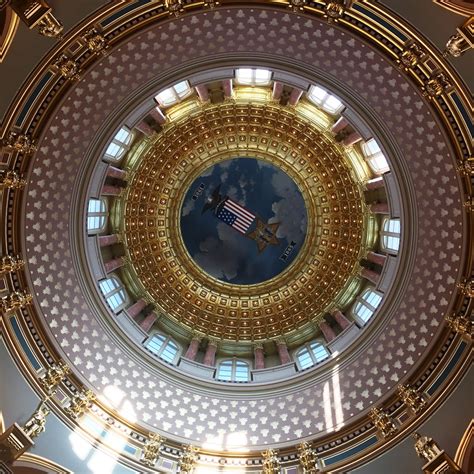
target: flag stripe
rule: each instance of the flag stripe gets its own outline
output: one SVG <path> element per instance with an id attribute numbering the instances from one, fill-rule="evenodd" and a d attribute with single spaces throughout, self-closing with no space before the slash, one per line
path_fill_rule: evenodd
<path id="1" fill-rule="evenodd" d="M 245 216 L 245 214 L 248 218 L 253 220 L 255 217 L 255 215 L 251 213 L 246 209 L 230 199 L 229 198 L 226 202 L 226 206 L 227 206 L 231 209 L 233 208 Z"/>

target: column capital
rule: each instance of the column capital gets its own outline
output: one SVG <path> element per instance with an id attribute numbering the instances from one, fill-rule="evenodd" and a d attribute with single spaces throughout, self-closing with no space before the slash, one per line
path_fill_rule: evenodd
<path id="1" fill-rule="evenodd" d="M 275 344 L 279 345 L 283 345 L 287 346 L 287 342 L 285 338 L 283 337 L 279 337 L 275 339 L 274 340 Z"/>
<path id="2" fill-rule="evenodd" d="M 216 338 L 212 337 L 207 337 L 208 341 L 208 345 L 211 345 L 217 348 L 219 346 L 220 340 Z"/>
<path id="3" fill-rule="evenodd" d="M 254 343 L 253 342 L 252 347 L 254 351 L 258 349 L 264 350 L 263 349 L 263 343 L 259 342 L 258 343 Z"/>

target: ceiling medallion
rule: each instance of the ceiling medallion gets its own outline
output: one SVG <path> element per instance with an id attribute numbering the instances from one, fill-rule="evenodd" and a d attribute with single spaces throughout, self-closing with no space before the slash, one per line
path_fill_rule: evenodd
<path id="1" fill-rule="evenodd" d="M 151 299 L 164 314 L 188 328 L 210 336 L 233 341 L 265 340 L 288 334 L 309 323 L 318 321 L 353 283 L 355 270 L 364 250 L 364 206 L 361 191 L 342 149 L 297 110 L 276 105 L 229 101 L 221 104 L 204 106 L 197 112 L 170 124 L 151 144 L 132 173 L 124 210 L 124 231 L 128 256 L 138 279 Z M 269 195 L 258 201 L 258 187 L 264 184 L 255 182 L 253 202 L 247 206 L 238 190 L 223 184 L 223 178 L 231 182 L 250 180 L 251 172 L 238 174 L 244 162 L 250 167 L 266 167 L 271 176 L 286 177 L 285 183 L 299 194 L 299 226 L 307 227 L 307 231 L 291 237 L 289 221 L 276 217 L 272 210 L 275 200 Z M 210 254 L 221 251 L 222 234 L 231 239 L 237 253 L 246 246 L 249 253 L 239 255 L 240 272 L 233 272 L 210 261 Z M 247 276 L 245 267 L 276 260 L 282 264 L 269 271 Z M 189 215 L 184 215 L 193 203 L 197 210 L 193 224 L 187 223 Z M 240 229 L 233 228 L 231 222 L 239 213 L 248 217 L 240 222 Z M 225 166 L 235 167 L 234 177 L 225 174 Z"/>
<path id="2" fill-rule="evenodd" d="M 296 257 L 304 242 L 307 230 L 307 213 L 303 198 L 294 181 L 285 173 L 274 165 L 265 161 L 251 158 L 235 158 L 212 166 L 206 170 L 193 182 L 184 199 L 180 220 L 182 237 L 190 257 L 208 274 L 219 280 L 233 284 L 249 285 L 264 282 L 284 271 Z"/>

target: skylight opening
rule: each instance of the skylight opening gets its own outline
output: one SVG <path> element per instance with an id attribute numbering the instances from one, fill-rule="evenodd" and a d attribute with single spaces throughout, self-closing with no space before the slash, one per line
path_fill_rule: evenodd
<path id="1" fill-rule="evenodd" d="M 382 151 L 375 139 L 371 138 L 371 139 L 361 145 L 361 148 L 364 156 L 370 167 L 375 174 L 379 175 L 384 173 L 390 171 L 390 168 L 387 161 L 385 156 Z"/>
<path id="2" fill-rule="evenodd" d="M 238 68 L 235 73 L 236 81 L 240 85 L 259 86 L 265 86 L 270 84 L 272 75 L 271 71 L 264 69 Z"/>
<path id="3" fill-rule="evenodd" d="M 191 94 L 192 90 L 188 82 L 189 81 L 182 81 L 169 88 L 164 90 L 155 96 L 155 100 L 159 103 L 158 104 L 164 107 L 168 107 L 173 105 L 179 102 L 190 94 Z"/>
<path id="4" fill-rule="evenodd" d="M 107 213 L 105 201 L 102 199 L 90 199 L 88 204 L 87 215 L 87 229 L 88 233 L 93 234 L 98 233 L 105 228 L 106 219 Z"/>
<path id="5" fill-rule="evenodd" d="M 308 99 L 316 105 L 323 109 L 325 111 L 333 115 L 341 112 L 344 107 L 343 103 L 335 96 L 331 94 L 325 89 L 319 86 L 311 86 L 307 95 Z"/>
<path id="6" fill-rule="evenodd" d="M 382 248 L 386 251 L 390 253 L 397 254 L 399 250 L 400 244 L 400 219 L 395 219 L 385 218 L 382 225 L 381 238 L 382 236 Z"/>
<path id="7" fill-rule="evenodd" d="M 104 154 L 104 158 L 111 161 L 116 161 L 120 160 L 128 149 L 132 141 L 133 136 L 132 132 L 125 127 L 122 127 L 116 134 L 112 140 L 109 144 Z"/>

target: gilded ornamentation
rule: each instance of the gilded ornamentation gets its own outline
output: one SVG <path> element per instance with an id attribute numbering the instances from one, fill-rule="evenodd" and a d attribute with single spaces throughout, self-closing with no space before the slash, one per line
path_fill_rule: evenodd
<path id="1" fill-rule="evenodd" d="M 15 256 L 6 255 L 1 257 L 0 262 L 0 274 L 12 272 L 16 271 L 24 267 L 25 262 L 19 256 L 13 257 Z"/>
<path id="2" fill-rule="evenodd" d="M 26 180 L 22 179 L 13 169 L 8 171 L 0 173 L 0 187 L 12 189 L 23 189 L 26 184 Z"/>
<path id="3" fill-rule="evenodd" d="M 57 71 L 65 78 L 71 80 L 78 80 L 80 76 L 79 75 L 79 65 L 73 60 L 69 58 L 65 54 L 61 54 L 55 61 L 53 64 Z"/>
<path id="4" fill-rule="evenodd" d="M 35 438 L 40 434 L 45 431 L 46 418 L 50 411 L 46 406 L 44 401 L 42 401 L 37 409 L 23 427 L 25 434 L 31 438 Z"/>
<path id="5" fill-rule="evenodd" d="M 163 438 L 157 434 L 153 433 L 150 433 L 149 436 L 144 445 L 141 460 L 141 462 L 150 467 L 154 466 L 158 459 Z"/>
<path id="6" fill-rule="evenodd" d="M 130 272 L 134 272 L 161 313 L 190 329 L 224 340 L 260 341 L 286 335 L 313 320 L 321 318 L 328 304 L 342 292 L 351 278 L 358 278 L 351 273 L 363 250 L 364 222 L 362 196 L 351 172 L 351 165 L 330 137 L 322 133 L 295 109 L 289 110 L 278 105 L 241 102 L 237 100 L 197 109 L 195 113 L 185 115 L 152 140 L 143 154 L 139 165 L 132 171 L 125 201 L 123 221 Z M 308 214 L 308 227 L 322 229 L 308 235 L 293 266 L 272 280 L 254 285 L 232 285 L 212 279 L 196 265 L 184 247 L 179 225 L 183 192 L 203 170 L 237 153 L 254 157 L 281 166 L 301 190 Z"/>
<path id="7" fill-rule="evenodd" d="M 276 451 L 272 449 L 267 450 L 262 452 L 263 461 L 262 468 L 262 474 L 279 474 L 281 469 L 281 465 L 277 455 Z"/>
<path id="8" fill-rule="evenodd" d="M 445 319 L 447 323 L 450 328 L 458 333 L 462 336 L 466 336 L 472 339 L 472 322 L 466 315 L 457 314 L 453 312 L 453 313 L 447 315 Z"/>
<path id="9" fill-rule="evenodd" d="M 430 437 L 424 436 L 416 432 L 412 435 L 415 440 L 415 445 L 414 445 L 416 453 L 418 456 L 427 462 L 429 462 L 436 458 L 442 451 L 434 440 Z"/>
<path id="10" fill-rule="evenodd" d="M 377 429 L 382 435 L 385 438 L 391 437 L 395 433 L 397 429 L 396 425 L 392 418 L 383 410 L 375 407 L 376 408 L 372 408 L 369 415 Z"/>
<path id="11" fill-rule="evenodd" d="M 64 378 L 70 371 L 70 369 L 62 360 L 56 365 L 54 365 L 49 368 L 45 374 L 41 377 L 40 381 L 42 385 L 46 391 L 51 392 Z"/>
<path id="12" fill-rule="evenodd" d="M 463 205 L 465 209 L 469 212 L 474 212 L 474 200 L 472 196 L 470 196 L 464 203 Z"/>
<path id="13" fill-rule="evenodd" d="M 463 294 L 470 298 L 474 298 L 474 278 L 470 278 L 472 279 L 465 279 L 463 283 L 459 283 L 458 286 Z"/>
<path id="14" fill-rule="evenodd" d="M 441 72 L 437 72 L 432 75 L 426 84 L 424 88 L 424 94 L 432 98 L 436 97 L 442 94 L 448 90 L 451 86 L 451 85 L 445 74 Z"/>
<path id="15" fill-rule="evenodd" d="M 338 21 L 338 19 L 342 17 L 345 11 L 345 7 L 344 0 L 330 0 L 329 2 L 328 0 L 324 9 L 325 13 L 324 16 L 330 21 Z"/>
<path id="16" fill-rule="evenodd" d="M 76 393 L 71 400 L 70 405 L 66 408 L 66 412 L 71 416 L 76 419 L 82 416 L 92 403 L 95 399 L 94 393 L 89 389 Z"/>
<path id="17" fill-rule="evenodd" d="M 457 170 L 463 175 L 467 176 L 474 175 L 474 157 L 469 157 L 468 159 L 464 160 L 457 166 Z"/>
<path id="18" fill-rule="evenodd" d="M 292 11 L 296 12 L 299 11 L 303 11 L 305 6 L 307 2 L 306 0 L 289 0 L 289 7 Z"/>
<path id="19" fill-rule="evenodd" d="M 30 137 L 26 135 L 11 131 L 7 138 L 3 143 L 6 148 L 22 154 L 30 154 L 35 152 L 37 148 Z"/>
<path id="20" fill-rule="evenodd" d="M 411 42 L 406 44 L 404 49 L 402 53 L 401 53 L 397 62 L 402 69 L 406 70 L 413 68 L 423 59 L 424 53 L 421 47 L 415 43 Z"/>
<path id="21" fill-rule="evenodd" d="M 179 472 L 183 474 L 191 474 L 193 471 L 197 461 L 199 449 L 191 445 L 186 446 L 180 456 L 178 466 L 179 464 Z"/>
<path id="22" fill-rule="evenodd" d="M 57 19 L 55 17 L 52 12 L 48 12 L 46 15 L 41 18 L 37 25 L 39 34 L 43 36 L 53 38 L 62 39 L 62 33 L 64 28 L 61 22 Z"/>
<path id="23" fill-rule="evenodd" d="M 459 57 L 469 50 L 474 48 L 474 17 L 470 15 L 470 17 L 464 24 L 457 28 L 456 33 L 450 37 L 446 45 L 445 52 L 442 54 L 446 57 L 451 56 L 455 58 Z"/>
<path id="24" fill-rule="evenodd" d="M 31 303 L 32 299 L 32 295 L 25 292 L 15 291 L 0 300 L 0 307 L 3 313 L 14 311 L 17 309 L 22 308 Z"/>
<path id="25" fill-rule="evenodd" d="M 300 464 L 303 469 L 304 474 L 316 474 L 320 472 L 317 465 L 318 459 L 316 453 L 310 446 L 308 442 L 302 442 L 298 447 L 298 455 Z"/>
<path id="26" fill-rule="evenodd" d="M 204 6 L 207 8 L 213 9 L 220 5 L 220 1 L 216 0 L 205 0 L 204 2 Z"/>
<path id="27" fill-rule="evenodd" d="M 184 12 L 183 1 L 184 0 L 165 0 L 165 5 L 170 15 L 174 15 L 176 17 L 180 16 L 180 14 Z"/>
<path id="28" fill-rule="evenodd" d="M 83 34 L 82 39 L 85 43 L 87 47 L 92 53 L 99 54 L 106 54 L 106 50 L 108 46 L 107 42 L 104 36 L 98 32 L 96 28 L 93 28 L 88 30 Z"/>
<path id="29" fill-rule="evenodd" d="M 407 406 L 411 408 L 414 413 L 417 414 L 422 411 L 426 404 L 422 397 L 420 393 L 415 390 L 412 386 L 406 385 L 398 385 L 398 392 L 400 397 Z"/>

